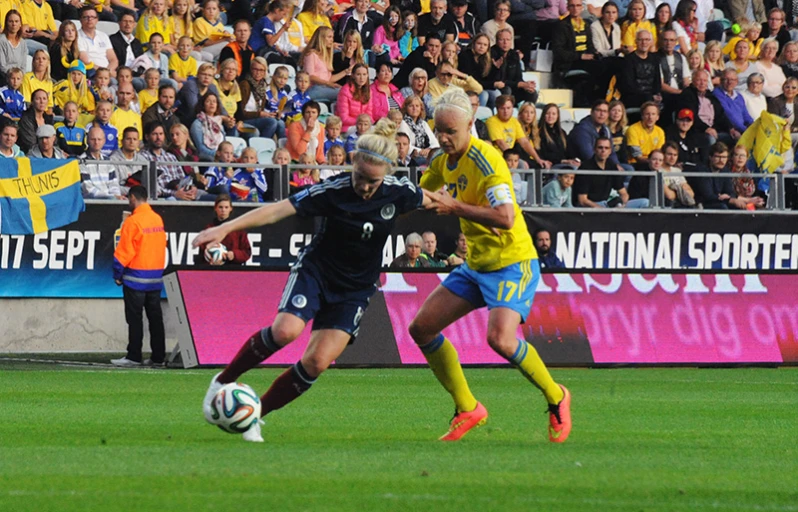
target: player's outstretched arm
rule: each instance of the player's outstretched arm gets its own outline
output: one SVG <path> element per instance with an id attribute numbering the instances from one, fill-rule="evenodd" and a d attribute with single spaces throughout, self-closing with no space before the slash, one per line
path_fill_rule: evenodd
<path id="1" fill-rule="evenodd" d="M 204 244 L 220 243 L 230 232 L 248 229 L 265 225 L 276 223 L 295 214 L 296 210 L 291 202 L 287 199 L 275 203 L 271 203 L 251 211 L 235 219 L 217 226 L 204 230 L 193 240 L 193 246 L 198 247 Z"/>
<path id="2" fill-rule="evenodd" d="M 454 199 L 446 192 L 432 192 L 424 190 L 425 198 L 430 200 L 429 204 L 425 205 L 425 209 L 434 210 L 439 215 L 452 215 L 478 223 L 490 228 L 511 229 L 515 221 L 515 213 L 513 205 L 509 203 L 498 204 L 494 206 L 480 206 L 467 204 Z"/>

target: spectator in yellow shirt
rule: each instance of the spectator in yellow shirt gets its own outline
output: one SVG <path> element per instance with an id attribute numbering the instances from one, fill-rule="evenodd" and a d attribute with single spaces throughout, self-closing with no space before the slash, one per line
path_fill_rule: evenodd
<path id="1" fill-rule="evenodd" d="M 33 55 L 38 49 L 47 50 L 52 42 L 57 36 L 57 30 L 51 6 L 43 0 L 26 0 L 22 5 L 22 9 L 21 13 L 24 23 L 27 27 L 23 32 L 22 36 L 26 39 L 29 55 Z"/>
<path id="2" fill-rule="evenodd" d="M 636 49 L 636 35 L 639 30 L 648 30 L 652 35 L 652 48 L 657 48 L 657 33 L 656 28 L 653 23 L 646 18 L 646 7 L 643 0 L 632 0 L 628 7 L 627 16 L 627 20 L 623 22 L 621 29 L 621 46 L 623 51 L 627 54 L 634 52 Z"/>
<path id="3" fill-rule="evenodd" d="M 219 19 L 220 8 L 218 0 L 206 0 L 203 6 L 203 16 L 194 21 L 193 30 L 193 39 L 195 44 L 212 55 L 214 59 L 218 58 L 222 50 L 234 36 L 225 30 L 223 23 Z"/>
<path id="4" fill-rule="evenodd" d="M 657 104 L 653 102 L 646 102 L 641 107 L 641 120 L 628 128 L 626 135 L 626 142 L 630 163 L 648 164 L 648 159 L 649 155 L 653 150 L 662 148 L 665 142 L 665 135 L 663 130 L 656 124 L 659 119 L 659 108 Z"/>
<path id="5" fill-rule="evenodd" d="M 138 21 L 136 29 L 136 38 L 143 43 L 148 42 L 153 34 L 158 33 L 162 35 L 164 40 L 164 50 L 170 53 L 175 51 L 174 43 L 172 35 L 172 21 L 167 13 L 165 0 L 152 0 L 149 6 L 142 14 Z"/>
<path id="6" fill-rule="evenodd" d="M 513 107 L 515 103 L 514 97 L 510 95 L 499 95 L 495 101 L 497 114 L 489 118 L 486 123 L 490 139 L 501 152 L 519 146 L 542 168 L 550 168 L 552 164 L 540 158 L 535 148 L 530 142 L 518 118 L 513 117 Z"/>
<path id="7" fill-rule="evenodd" d="M 134 127 L 139 131 L 140 138 L 143 132 L 142 125 L 141 116 L 130 108 L 130 105 L 136 96 L 135 90 L 131 84 L 125 84 L 119 86 L 117 93 L 118 102 L 116 108 L 110 118 L 109 123 L 118 130 L 118 141 L 121 142 L 125 128 Z"/>
<path id="8" fill-rule="evenodd" d="M 193 40 L 188 36 L 181 36 L 178 42 L 177 52 L 172 54 L 169 59 L 169 77 L 178 83 L 178 88 L 182 87 L 182 84 L 190 77 L 195 77 L 197 72 L 198 64 L 195 58 L 191 55 L 193 48 Z"/>
<path id="9" fill-rule="evenodd" d="M 305 39 L 305 43 L 309 42 L 313 34 L 319 27 L 324 26 L 332 28 L 331 23 L 326 11 L 328 3 L 328 0 L 306 0 L 302 10 L 296 18 L 302 25 L 302 31 Z"/>
<path id="10" fill-rule="evenodd" d="M 32 71 L 26 74 L 23 80 L 22 92 L 26 102 L 30 103 L 31 99 L 31 94 L 38 89 L 44 90 L 48 95 L 48 109 L 52 109 L 54 105 L 53 98 L 53 82 L 50 75 L 50 60 L 48 52 L 40 49 L 36 51 L 33 57 Z"/>
<path id="11" fill-rule="evenodd" d="M 155 68 L 150 68 L 145 72 L 144 77 L 146 87 L 139 92 L 138 95 L 141 111 L 144 112 L 152 105 L 158 102 L 158 90 L 160 78 L 160 72 Z"/>

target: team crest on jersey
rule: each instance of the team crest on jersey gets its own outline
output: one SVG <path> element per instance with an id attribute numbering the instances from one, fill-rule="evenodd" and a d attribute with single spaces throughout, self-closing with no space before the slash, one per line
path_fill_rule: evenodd
<path id="1" fill-rule="evenodd" d="M 107 138 L 109 141 L 113 141 L 115 137 L 113 134 L 109 133 L 107 136 Z"/>
<path id="2" fill-rule="evenodd" d="M 392 219 L 395 215 L 396 211 L 396 208 L 394 204 L 387 204 L 382 207 L 380 214 L 383 219 L 388 220 Z"/>
<path id="3" fill-rule="evenodd" d="M 457 182 L 457 186 L 459 191 L 461 192 L 465 190 L 467 188 L 468 184 L 468 180 L 466 176 L 462 175 L 458 178 Z"/>
<path id="4" fill-rule="evenodd" d="M 292 302 L 293 306 L 300 309 L 304 308 L 307 304 L 307 299 L 304 295 L 298 294 L 300 295 L 297 295 L 292 298 Z"/>

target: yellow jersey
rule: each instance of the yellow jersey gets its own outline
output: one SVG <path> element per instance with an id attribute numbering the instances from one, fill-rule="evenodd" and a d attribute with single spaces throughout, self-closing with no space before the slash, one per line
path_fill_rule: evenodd
<path id="1" fill-rule="evenodd" d="M 198 63 L 194 57 L 190 56 L 185 60 L 182 59 L 179 54 L 175 52 L 169 58 L 168 65 L 170 74 L 174 73 L 177 76 L 186 79 L 196 75 L 198 67 Z"/>
<path id="2" fill-rule="evenodd" d="M 156 89 L 154 93 L 152 93 L 146 89 L 142 89 L 138 94 L 139 103 L 141 112 L 146 112 L 147 109 L 158 101 L 158 90 Z"/>
<path id="3" fill-rule="evenodd" d="M 195 44 L 202 42 L 214 36 L 218 36 L 229 35 L 229 33 L 225 31 L 223 23 L 219 20 L 214 24 L 212 24 L 202 17 L 200 17 L 194 21 L 193 28 L 193 34 L 192 36 Z M 220 42 L 225 41 L 229 42 L 230 39 L 223 39 L 221 38 L 213 42 Z"/>
<path id="4" fill-rule="evenodd" d="M 56 34 L 58 27 L 56 26 L 51 6 L 44 0 L 41 5 L 32 0 L 22 3 L 22 10 L 21 14 L 23 18 L 23 22 L 33 28 L 44 31 L 49 31 Z"/>
<path id="5" fill-rule="evenodd" d="M 657 49 L 657 33 L 655 25 L 650 21 L 645 19 L 639 22 L 632 22 L 628 20 L 623 23 L 621 29 L 621 46 L 629 46 L 636 50 L 636 33 L 641 30 L 646 30 L 650 32 L 652 36 L 652 44 L 651 48 Z"/>
<path id="6" fill-rule="evenodd" d="M 517 118 L 512 117 L 506 122 L 501 121 L 496 114 L 486 120 L 486 127 L 488 131 L 491 142 L 503 140 L 508 147 L 512 148 L 515 144 L 517 140 L 527 137 L 520 122 Z"/>
<path id="7" fill-rule="evenodd" d="M 305 40 L 308 42 L 318 28 L 324 26 L 332 28 L 331 23 L 328 17 L 323 15 L 318 15 L 307 11 L 305 12 L 301 12 L 296 18 L 297 21 L 302 24 L 302 29 Z"/>
<path id="8" fill-rule="evenodd" d="M 150 15 L 142 15 L 138 22 L 135 33 L 135 37 L 144 45 L 148 44 L 151 36 L 155 33 L 161 34 L 164 40 L 164 44 L 176 43 L 176 41 L 172 41 L 172 25 L 171 20 L 168 16 L 164 16 L 163 19 Z"/>
<path id="9" fill-rule="evenodd" d="M 0 0 L 0 26 L 4 27 L 6 14 L 11 10 L 15 10 L 19 12 L 23 19 L 23 24 L 26 24 L 24 10 L 24 4 L 27 2 L 24 0 Z"/>
<path id="10" fill-rule="evenodd" d="M 24 98 L 27 103 L 31 103 L 31 97 L 32 93 L 39 89 L 45 90 L 48 94 L 48 107 L 51 108 L 54 106 L 53 95 L 53 91 L 54 85 L 51 79 L 40 80 L 35 76 L 33 72 L 29 72 L 24 75 L 22 86 L 22 93 Z"/>
<path id="11" fill-rule="evenodd" d="M 169 18 L 171 30 L 173 43 L 176 47 L 180 37 L 184 36 L 193 37 L 193 26 L 191 22 L 188 23 L 181 17 L 173 15 Z"/>
<path id="12" fill-rule="evenodd" d="M 219 94 L 219 98 L 221 103 L 228 115 L 233 118 L 236 112 L 238 104 L 242 99 L 240 88 L 236 87 L 234 93 L 232 89 L 227 94 L 216 79 L 214 82 Z"/>
<path id="13" fill-rule="evenodd" d="M 643 127 L 642 122 L 637 122 L 628 128 L 626 135 L 626 143 L 628 150 L 628 160 L 631 164 L 637 162 L 638 151 L 640 156 L 646 159 L 653 150 L 662 148 L 665 142 L 665 135 L 663 129 L 656 125 L 649 132 Z"/>
<path id="14" fill-rule="evenodd" d="M 494 271 L 525 260 L 538 258 L 522 212 L 517 204 L 513 190 L 512 177 L 502 154 L 489 143 L 472 136 L 467 150 L 452 169 L 448 162 L 448 155 L 442 154 L 436 157 L 422 176 L 420 186 L 427 190 L 436 191 L 445 186 L 454 199 L 470 205 L 485 207 L 492 207 L 494 202 L 512 204 L 515 214 L 514 226 L 508 230 L 500 230 L 498 236 L 489 228 L 481 224 L 461 218 L 460 223 L 461 231 L 466 235 L 468 247 L 467 263 L 472 269 L 482 272 Z"/>
<path id="15" fill-rule="evenodd" d="M 108 123 L 118 129 L 118 141 L 121 146 L 124 129 L 131 126 L 137 128 L 141 139 L 143 135 L 141 116 L 132 110 L 126 111 L 116 107 Z"/>

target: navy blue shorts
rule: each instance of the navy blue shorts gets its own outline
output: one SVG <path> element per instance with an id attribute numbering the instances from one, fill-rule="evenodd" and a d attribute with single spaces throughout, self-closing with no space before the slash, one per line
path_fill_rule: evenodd
<path id="1" fill-rule="evenodd" d="M 312 330 L 331 329 L 341 330 L 350 334 L 353 338 L 357 336 L 361 319 L 369 303 L 370 298 L 376 291 L 376 285 L 360 290 L 332 290 L 314 265 L 304 262 L 299 268 L 295 267 L 291 270 L 278 308 L 279 312 L 284 312 L 292 314 L 307 322 L 313 320 Z"/>

